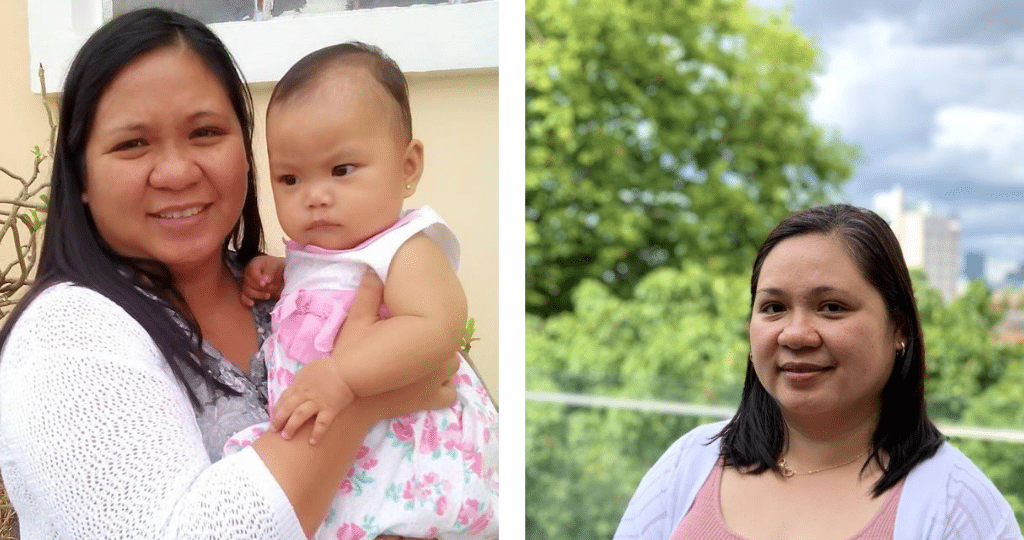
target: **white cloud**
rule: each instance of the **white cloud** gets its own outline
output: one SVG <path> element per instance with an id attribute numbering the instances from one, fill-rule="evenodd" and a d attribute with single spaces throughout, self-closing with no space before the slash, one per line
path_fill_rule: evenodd
<path id="1" fill-rule="evenodd" d="M 894 154 L 885 160 L 884 164 L 902 172 L 917 174 L 940 171 L 961 175 L 986 184 L 1006 185 L 1024 183 L 1024 127 L 1024 114 L 1015 112 L 982 108 L 970 105 L 949 105 L 938 108 L 934 116 L 933 129 L 926 147 L 908 148 Z"/>
<path id="2" fill-rule="evenodd" d="M 1024 235 L 1024 213 L 1021 202 L 1002 202 L 992 201 L 958 205 L 955 210 L 958 218 L 963 225 L 965 229 L 984 230 L 991 230 L 992 224 L 996 224 L 996 228 L 1001 228 L 1021 231 Z M 1015 241 L 1020 243 L 1019 249 L 1024 253 L 1024 242 L 1020 242 L 1020 237 L 1015 235 L 1004 241 Z"/>
<path id="3" fill-rule="evenodd" d="M 824 44 L 827 61 L 824 74 L 817 78 L 819 91 L 811 103 L 813 119 L 825 125 L 838 127 L 847 139 L 864 145 L 870 158 L 872 151 L 883 154 L 927 135 L 934 119 L 934 111 L 950 103 L 1022 112 L 1024 105 L 1015 89 L 1024 90 L 1024 72 L 1015 60 L 1024 54 L 1024 47 L 1019 40 L 992 46 L 956 43 L 938 44 L 921 44 L 913 41 L 911 28 L 907 23 L 875 16 L 848 25 Z"/>
<path id="4" fill-rule="evenodd" d="M 901 63 L 898 40 L 906 31 L 906 27 L 898 22 L 873 19 L 864 23 L 848 26 L 836 40 L 828 44 L 826 51 L 827 61 L 824 74 L 817 78 L 818 93 L 813 100 L 810 107 L 813 118 L 818 122 L 839 127 L 845 133 L 858 133 L 869 119 L 870 111 L 882 112 L 890 101 L 883 98 L 892 92 L 892 88 L 885 88 L 877 83 L 894 80 L 885 74 L 897 71 Z M 872 92 L 864 91 L 872 87 L 876 90 Z"/>
<path id="5" fill-rule="evenodd" d="M 873 191 L 898 182 L 905 186 L 909 202 L 929 200 L 940 214 L 957 214 L 963 226 L 963 250 L 985 252 L 989 279 L 999 282 L 1024 260 L 1024 205 L 1020 201 L 1024 186 L 1024 31 L 1016 24 L 1022 9 L 1019 0 L 999 0 L 974 4 L 948 0 L 926 0 L 913 2 L 820 0 L 794 0 L 794 19 L 807 31 L 817 34 L 816 43 L 825 50 L 824 71 L 816 80 L 819 91 L 809 106 L 814 121 L 839 131 L 843 139 L 861 146 L 864 155 L 846 189 L 861 204 L 871 204 Z M 786 0 L 752 0 L 760 6 L 777 7 Z"/>

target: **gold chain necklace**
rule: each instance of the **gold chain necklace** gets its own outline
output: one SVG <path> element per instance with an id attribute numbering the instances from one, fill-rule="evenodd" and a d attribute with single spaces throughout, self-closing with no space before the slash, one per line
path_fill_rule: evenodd
<path id="1" fill-rule="evenodd" d="M 804 472 L 796 471 L 787 465 L 784 457 L 779 460 L 778 465 L 781 470 L 781 474 L 785 477 L 791 477 L 797 474 L 809 475 L 846 466 L 854 462 L 868 453 L 868 448 L 865 451 L 846 462 L 810 471 Z"/>

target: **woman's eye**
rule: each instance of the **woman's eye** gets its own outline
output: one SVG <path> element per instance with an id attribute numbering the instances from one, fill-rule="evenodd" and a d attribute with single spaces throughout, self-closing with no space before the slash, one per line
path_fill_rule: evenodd
<path id="1" fill-rule="evenodd" d="M 827 313 L 840 313 L 845 311 L 845 307 L 839 303 L 833 302 L 827 302 L 821 306 L 821 310 Z"/>
<path id="2" fill-rule="evenodd" d="M 344 176 L 352 173 L 354 169 L 354 166 L 350 164 L 343 165 L 337 165 L 332 168 L 332 176 Z"/>
<path id="3" fill-rule="evenodd" d="M 196 129 L 192 132 L 192 136 L 195 138 L 210 137 L 217 136 L 222 134 L 222 130 L 214 127 L 204 127 Z"/>
<path id="4" fill-rule="evenodd" d="M 295 185 L 299 183 L 299 179 L 294 175 L 283 175 L 279 177 L 278 181 L 284 185 L 291 186 Z"/>
<path id="5" fill-rule="evenodd" d="M 759 312 L 767 314 L 776 314 L 782 312 L 784 309 L 780 303 L 769 302 L 761 305 Z"/>
<path id="6" fill-rule="evenodd" d="M 131 140 L 123 141 L 113 146 L 112 151 L 116 152 L 138 148 L 145 146 L 145 141 L 141 139 L 133 139 Z"/>

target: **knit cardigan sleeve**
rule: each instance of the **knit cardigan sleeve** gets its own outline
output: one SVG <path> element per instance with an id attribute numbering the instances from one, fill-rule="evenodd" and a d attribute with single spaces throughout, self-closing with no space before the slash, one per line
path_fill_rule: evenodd
<path id="1" fill-rule="evenodd" d="M 288 499 L 257 454 L 251 448 L 211 464 L 187 396 L 146 331 L 120 307 L 93 290 L 59 284 L 41 293 L 19 318 L 0 354 L 0 472 L 19 517 L 22 538 L 145 538 L 296 539 L 305 537 Z"/>
<path id="2" fill-rule="evenodd" d="M 935 455 L 914 468 L 907 477 L 899 504 L 895 526 L 895 537 L 940 540 L 952 538 L 986 540 L 1022 540 L 1022 535 L 1012 508 L 996 487 L 970 459 L 947 441 Z"/>
<path id="3" fill-rule="evenodd" d="M 720 441 L 711 439 L 724 427 L 725 422 L 701 425 L 690 431 L 672 444 L 644 476 L 627 506 L 614 536 L 614 540 L 665 540 L 669 538 L 690 508 L 698 492 L 717 461 L 720 450 Z"/>

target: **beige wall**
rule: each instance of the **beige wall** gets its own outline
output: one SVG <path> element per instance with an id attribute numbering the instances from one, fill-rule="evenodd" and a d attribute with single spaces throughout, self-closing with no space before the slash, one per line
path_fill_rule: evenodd
<path id="1" fill-rule="evenodd" d="M 425 143 L 425 171 L 416 194 L 409 202 L 410 206 L 430 204 L 446 219 L 462 243 L 462 259 L 459 275 L 467 292 L 470 316 L 476 318 L 476 335 L 482 339 L 474 344 L 471 356 L 497 399 L 498 374 L 497 283 L 497 215 L 498 75 L 495 71 L 441 76 L 412 75 L 410 81 L 414 135 Z M 11 2 L 0 22 L 0 83 L 0 165 L 19 174 L 30 175 L 32 162 L 31 147 L 45 144 L 48 128 L 40 97 L 29 92 L 27 15 L 25 2 Z M 275 215 L 267 178 L 264 140 L 262 136 L 263 116 L 271 85 L 260 84 L 253 87 L 257 120 L 256 152 L 259 162 L 259 189 L 269 250 L 280 252 L 282 234 Z M 0 200 L 17 189 L 17 182 L 0 174 Z M 11 256 L 8 252 L 0 250 L 0 265 Z"/>
<path id="2" fill-rule="evenodd" d="M 0 59 L 0 102 L 0 165 L 18 174 L 27 175 L 31 172 L 32 157 L 30 150 L 33 145 L 43 145 L 47 139 L 48 128 L 41 100 L 29 91 L 29 68 L 27 18 L 25 2 L 11 2 L 6 7 L 4 16 L 0 18 Z M 8 194 L 7 183 L 15 182 L 4 176 L 0 176 L 0 193 Z"/>

